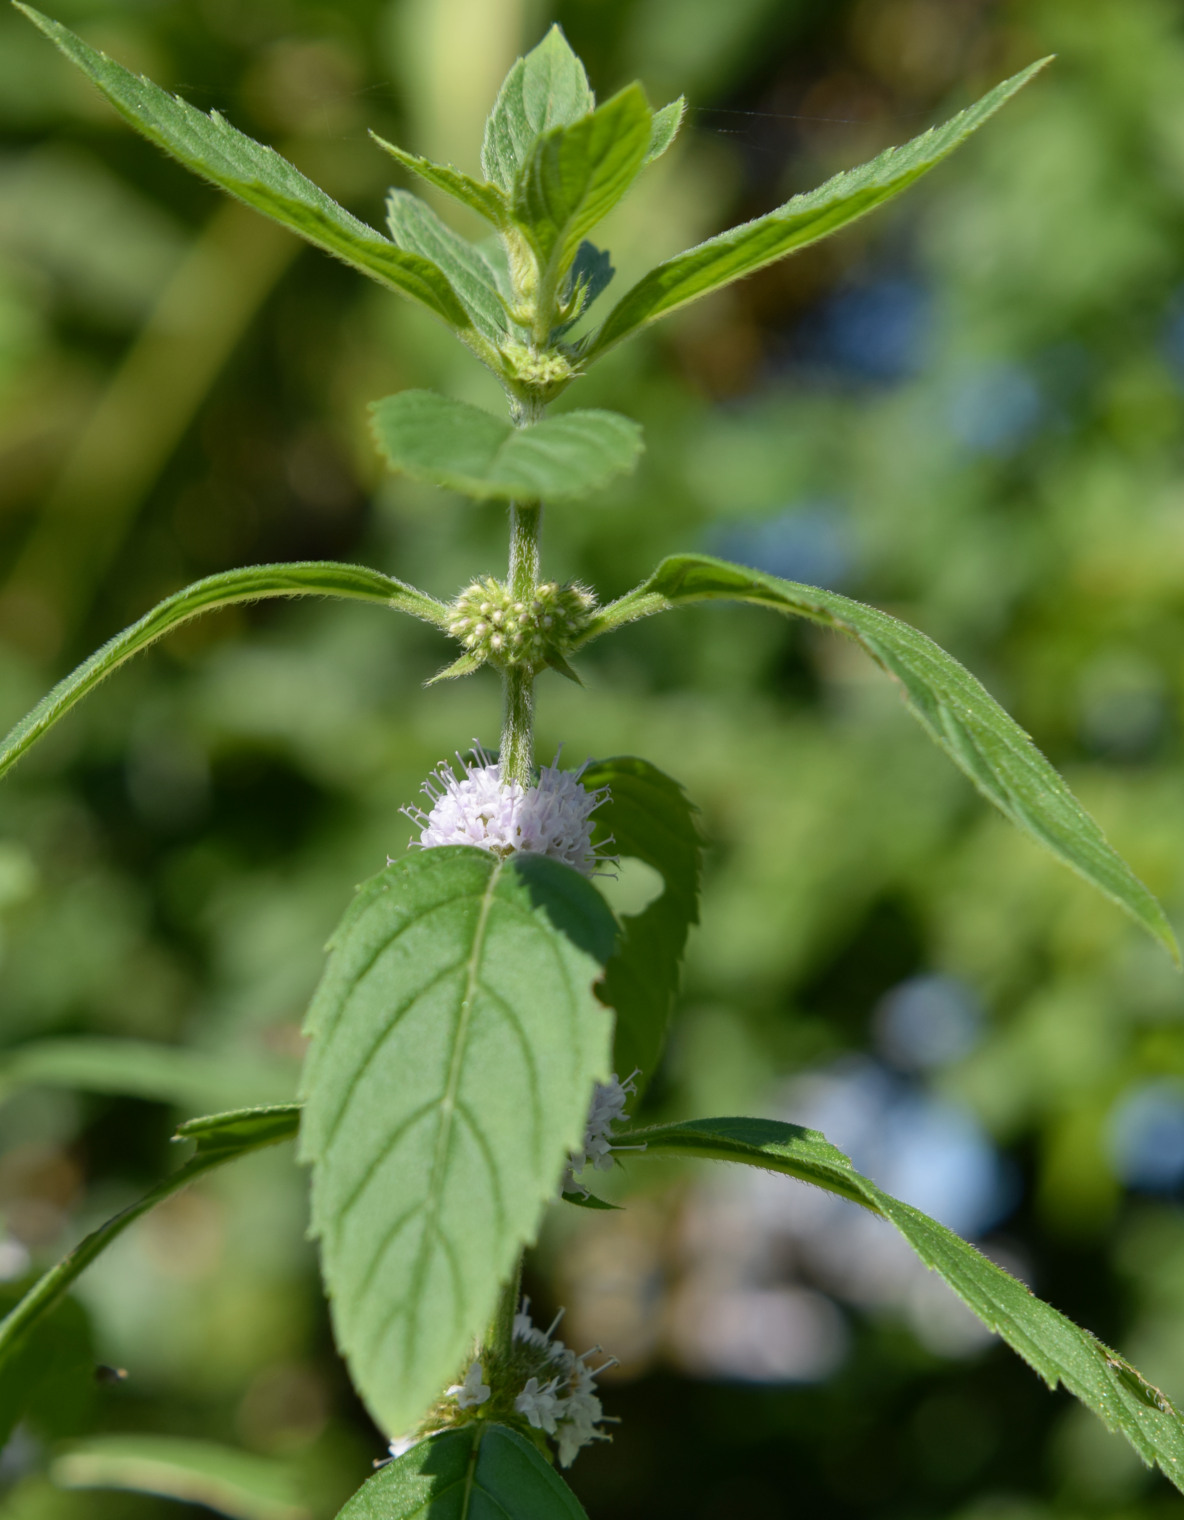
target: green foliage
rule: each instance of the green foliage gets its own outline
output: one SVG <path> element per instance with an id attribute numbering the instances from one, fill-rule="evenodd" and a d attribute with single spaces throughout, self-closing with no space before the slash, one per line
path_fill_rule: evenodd
<path id="1" fill-rule="evenodd" d="M 142 1197 L 86 1236 L 66 1257 L 37 1280 L 0 1321 L 0 1399 L 24 1398 L 20 1391 L 28 1382 L 21 1370 L 22 1348 L 61 1302 L 73 1282 L 129 1226 L 160 1203 L 208 1171 L 295 1136 L 299 1121 L 299 1109 L 290 1104 L 241 1110 L 191 1121 L 179 1129 L 177 1138 L 197 1140 L 196 1155 Z"/>
<path id="2" fill-rule="evenodd" d="M 165 599 L 133 625 L 116 635 L 60 682 L 8 734 L 0 745 L 0 776 L 18 761 L 70 708 L 124 662 L 175 627 L 203 613 L 225 606 L 272 597 L 319 595 L 376 602 L 440 625 L 447 614 L 445 608 L 420 592 L 378 572 L 361 567 L 322 562 L 254 566 L 213 575 Z"/>
<path id="3" fill-rule="evenodd" d="M 434 1435 L 386 1466 L 359 1490 L 340 1513 L 339 1520 L 585 1520 L 585 1511 L 534 1445 L 505 1426 L 478 1422 L 467 1427 Z"/>
<path id="4" fill-rule="evenodd" d="M 538 257 L 540 290 L 555 290 L 585 237 L 624 195 L 645 162 L 653 135 L 652 114 L 641 88 L 632 84 L 588 115 L 570 124 L 555 126 L 535 141 L 525 159 L 515 180 L 512 211 Z"/>
<path id="5" fill-rule="evenodd" d="M 29 1086 L 67 1087 L 87 1092 L 117 1094 L 196 1107 L 280 1097 L 294 1087 L 279 1064 L 210 1055 L 188 1048 L 141 1041 L 77 1037 L 30 1042 L 0 1054 L 0 1099 Z"/>
<path id="6" fill-rule="evenodd" d="M 382 1427 L 399 1435 L 420 1420 L 493 1312 L 497 1291 L 555 1191 L 566 1155 L 579 1143 L 593 1082 L 607 1076 L 611 1021 L 591 991 L 616 937 L 613 918 L 592 885 L 569 868 L 540 856 L 496 857 L 465 846 L 419 852 L 394 863 L 363 887 L 334 938 L 332 955 L 309 1015 L 301 1154 L 313 1167 L 312 1210 L 337 1336 L 359 1390 Z"/>
<path id="7" fill-rule="evenodd" d="M 596 104 L 582 63 L 571 49 L 557 24 L 531 52 L 516 62 L 505 79 L 486 126 L 481 158 L 486 177 L 509 195 L 514 189 L 518 174 L 539 137 L 551 128 L 571 125 L 594 110 Z"/>
<path id="8" fill-rule="evenodd" d="M 651 139 L 645 162 L 652 162 L 663 155 L 673 143 L 679 131 L 686 109 L 686 100 L 681 96 L 653 113 Z"/>
<path id="9" fill-rule="evenodd" d="M 1156 1464 L 1176 1487 L 1184 1491 L 1184 1415 L 1128 1362 L 1029 1291 L 1027 1287 L 935 1220 L 885 1193 L 851 1167 L 850 1161 L 816 1132 L 776 1121 L 744 1118 L 723 1118 L 636 1129 L 620 1137 L 625 1144 L 645 1144 L 647 1151 L 733 1161 L 796 1177 L 868 1207 L 892 1222 L 929 1268 L 935 1269 L 970 1309 L 1034 1368 L 1051 1389 L 1061 1383 L 1111 1428 L 1125 1437 L 1148 1465 Z"/>
<path id="10" fill-rule="evenodd" d="M 587 361 L 599 357 L 638 329 L 675 310 L 845 226 L 899 194 L 955 150 L 1048 62 L 1045 58 L 998 85 L 974 105 L 901 147 L 890 148 L 861 167 L 841 172 L 816 190 L 796 196 L 769 214 L 733 228 L 653 268 L 622 297 L 586 347 Z"/>
<path id="11" fill-rule="evenodd" d="M 56 1439 L 84 1430 L 94 1403 L 94 1353 L 92 1332 L 86 1312 L 78 1302 L 67 1298 L 40 1319 L 20 1342 L 12 1345 L 0 1361 L 0 1445 L 6 1444 L 19 1420 L 26 1420 L 38 1437 Z M 0 1307 L 10 1313 L 23 1296 L 20 1283 L 0 1284 Z"/>
<path id="12" fill-rule="evenodd" d="M 569 500 L 587 495 L 634 468 L 643 446 L 640 427 L 629 419 L 608 411 L 576 411 L 545 419 L 526 428 L 517 428 L 481 409 L 428 391 L 406 390 L 371 404 L 373 436 L 391 469 L 415 479 L 447 487 L 477 500 Z"/>
<path id="13" fill-rule="evenodd" d="M 611 627 L 684 603 L 708 599 L 737 599 L 797 615 L 850 634 L 898 684 L 913 715 L 980 790 L 1008 818 L 1121 907 L 1180 961 L 1175 936 L 1159 904 L 1130 870 L 1033 743 L 974 677 L 925 635 L 885 613 L 835 593 L 801 585 L 701 555 L 681 555 L 666 559 L 645 583 L 603 611 L 584 635 L 585 642 Z"/>
<path id="14" fill-rule="evenodd" d="M 131 125 L 191 170 L 377 281 L 415 300 L 464 337 L 472 333 L 469 316 L 442 271 L 424 257 L 401 250 L 346 211 L 272 149 L 243 135 L 216 113 L 205 114 L 117 64 L 58 23 L 25 5 L 17 6 L 85 72 Z"/>
<path id="15" fill-rule="evenodd" d="M 204 1507 L 235 1520 L 311 1520 L 311 1510 L 302 1502 L 299 1479 L 289 1464 L 209 1442 L 154 1435 L 114 1435 L 95 1437 L 68 1446 L 54 1458 L 50 1477 L 61 1487 L 73 1489 L 111 1489 L 157 1495 Z"/>
<path id="16" fill-rule="evenodd" d="M 509 323 L 503 302 L 499 294 L 495 272 L 481 250 L 448 227 L 426 202 L 406 191 L 392 190 L 387 197 L 387 221 L 394 242 L 406 251 L 427 257 L 444 270 L 478 330 L 491 341 L 500 344 L 509 338 Z"/>
<path id="17" fill-rule="evenodd" d="M 507 223 L 509 205 L 506 195 L 498 186 L 474 179 L 450 165 L 441 165 L 421 156 L 412 154 L 372 132 L 373 139 L 400 164 L 434 187 L 448 194 L 498 227 Z"/>
<path id="18" fill-rule="evenodd" d="M 664 890 L 637 915 L 624 915 L 617 949 L 605 968 L 602 998 L 617 1012 L 612 1065 L 623 1079 L 636 1070 L 641 1073 L 639 1089 L 653 1076 L 665 1041 L 689 929 L 697 921 L 702 847 L 695 819 L 696 810 L 678 783 L 644 760 L 634 757 L 617 757 L 592 764 L 583 775 L 588 788 L 609 787 L 609 796 L 596 812 L 598 826 L 612 841 L 613 853 L 643 861 L 662 875 Z"/>

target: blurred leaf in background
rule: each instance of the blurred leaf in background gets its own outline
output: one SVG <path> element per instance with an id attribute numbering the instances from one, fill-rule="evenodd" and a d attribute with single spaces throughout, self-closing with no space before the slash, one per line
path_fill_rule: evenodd
<path id="1" fill-rule="evenodd" d="M 577 399 L 638 418 L 648 445 L 636 475 L 547 515 L 545 569 L 619 595 L 669 552 L 703 551 L 868 600 L 917 625 L 963 660 L 1026 726 L 1179 925 L 1184 897 L 1181 721 L 1184 716 L 1184 20 L 1169 0 L 735 0 L 351 0 L 348 5 L 64 2 L 53 12 L 93 43 L 280 150 L 371 225 L 408 176 L 365 131 L 477 174 L 481 126 L 506 67 L 554 19 L 585 58 L 600 99 L 640 75 L 652 100 L 690 97 L 680 138 L 599 231 L 618 271 L 607 304 L 654 263 L 916 133 L 1046 52 L 1059 60 L 972 143 L 894 208 L 733 287 L 604 359 Z M 911 723 L 885 679 L 835 635 L 719 605 L 640 624 L 581 657 L 584 691 L 547 676 L 539 690 L 542 753 L 641 755 L 685 784 L 707 842 L 703 899 L 666 1062 L 649 1083 L 642 1122 L 747 1110 L 821 1128 L 881 1185 L 970 1236 L 1180 1399 L 1184 1388 L 1184 990 L 1168 962 L 1117 912 L 993 818 Z M 325 939 L 354 886 L 402 851 L 411 828 L 399 812 L 437 760 L 497 727 L 493 676 L 421 691 L 442 658 L 433 633 L 364 606 L 274 605 L 224 610 L 180 629 L 67 718 L 0 788 L 0 1071 L 31 1074 L 0 1106 L 0 1276 L 25 1278 L 169 1168 L 168 1135 L 215 1085 L 291 1071 Z M 13 721 L 76 661 L 180 585 L 233 566 L 302 558 L 354 559 L 446 598 L 502 555 L 502 511 L 385 475 L 366 428 L 370 400 L 428 386 L 498 411 L 497 387 L 431 320 L 195 182 L 127 130 L 19 16 L 0 16 L 0 703 Z M 1120 1446 L 973 1330 L 942 1288 L 894 1253 L 887 1227 L 779 1178 L 691 1177 L 658 1159 L 637 1163 L 623 1212 L 556 1211 L 529 1290 L 623 1360 L 605 1403 L 624 1423 L 572 1473 L 592 1518 L 717 1520 L 743 1513 L 1154 1520 L 1173 1500 Z M 144 1436 L 211 1443 L 299 1470 L 301 1503 L 331 1517 L 383 1451 L 333 1353 L 292 1156 L 276 1150 L 178 1196 L 127 1234 L 77 1288 L 96 1358 L 129 1376 L 86 1386 L 71 1430 L 25 1421 L 0 1458 L 4 1520 L 128 1520 L 180 1512 L 167 1498 L 54 1486 L 53 1441 Z M 167 1046 L 168 1082 L 91 1080 L 80 1071 L 96 1041 Z M 641 913 L 661 886 L 630 861 L 613 889 L 622 912 Z"/>

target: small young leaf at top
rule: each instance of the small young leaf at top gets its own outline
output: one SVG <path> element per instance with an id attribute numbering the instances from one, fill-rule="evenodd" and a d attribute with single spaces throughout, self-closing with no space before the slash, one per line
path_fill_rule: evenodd
<path id="1" fill-rule="evenodd" d="M 426 202 L 409 192 L 395 189 L 389 192 L 387 200 L 387 221 L 393 241 L 402 249 L 429 258 L 445 272 L 476 328 L 495 345 L 501 346 L 510 336 L 510 324 L 498 289 L 496 276 L 481 250 L 447 225 Z"/>
<path id="2" fill-rule="evenodd" d="M 647 164 L 662 156 L 672 144 L 678 134 L 686 109 L 685 97 L 681 96 L 653 113 L 651 138 L 645 161 Z"/>
<path id="3" fill-rule="evenodd" d="M 498 856 L 466 846 L 442 846 L 404 856 L 363 887 L 335 937 L 327 970 L 310 1010 L 300 1153 L 313 1166 L 312 1211 L 338 1342 L 371 1413 L 391 1436 L 409 1432 L 450 1379 L 493 1311 L 498 1291 L 556 1189 L 569 1152 L 580 1143 L 594 1082 L 607 1076 L 612 1019 L 591 991 L 614 945 L 616 922 L 593 885 L 574 869 L 539 855 Z"/>
<path id="4" fill-rule="evenodd" d="M 694 554 L 669 557 L 643 585 L 596 615 L 574 648 L 612 627 L 684 603 L 708 599 L 735 599 L 800 616 L 850 634 L 897 683 L 911 712 L 934 741 L 1008 819 L 1122 908 L 1168 950 L 1179 965 L 1179 947 L 1161 906 L 1114 849 L 1031 739 L 969 672 L 923 633 L 879 610 L 833 592 L 788 581 L 745 567 Z"/>
<path id="5" fill-rule="evenodd" d="M 551 127 L 572 123 L 594 110 L 595 102 L 583 64 L 570 47 L 558 25 L 553 25 L 541 42 L 524 57 L 517 60 L 504 81 L 486 126 L 482 154 L 482 167 L 488 179 L 509 194 L 521 166 L 537 138 Z"/>
<path id="6" fill-rule="evenodd" d="M 886 1193 L 852 1167 L 850 1160 L 816 1132 L 774 1120 L 726 1117 L 642 1128 L 619 1135 L 620 1143 L 644 1145 L 644 1154 L 672 1154 L 738 1162 L 798 1178 L 859 1203 L 890 1221 L 928 1267 L 936 1271 L 976 1316 L 1010 1345 L 1052 1389 L 1060 1383 L 1100 1417 L 1109 1429 L 1125 1436 L 1148 1465 L 1156 1464 L 1176 1487 L 1184 1492 L 1184 1416 L 1159 1389 L 1150 1384 L 1129 1362 L 1039 1298 L 1024 1285 L 937 1221 Z"/>
<path id="7" fill-rule="evenodd" d="M 440 165 L 420 156 L 409 153 L 371 131 L 370 135 L 375 142 L 405 167 L 430 184 L 448 194 L 497 226 L 504 225 L 508 215 L 508 202 L 506 196 L 498 186 L 475 180 L 450 165 Z"/>
<path id="8" fill-rule="evenodd" d="M 546 271 L 566 272 L 583 237 L 612 209 L 633 182 L 645 161 L 652 133 L 652 114 L 641 87 L 634 83 L 576 123 L 554 127 L 539 138 L 528 153 L 515 182 L 512 210 L 540 259 L 540 283 L 556 284 Z"/>
<path id="9" fill-rule="evenodd" d="M 644 760 L 633 757 L 618 757 L 593 763 L 584 771 L 583 784 L 589 788 L 609 787 L 609 796 L 596 812 L 598 828 L 612 839 L 612 852 L 641 860 L 662 874 L 664 889 L 640 914 L 622 916 L 622 933 L 616 951 L 606 967 L 600 996 L 617 1013 L 612 1066 L 623 1077 L 637 1070 L 639 1090 L 653 1077 L 665 1041 L 689 929 L 697 921 L 702 849 L 693 806 L 678 783 Z"/>
<path id="10" fill-rule="evenodd" d="M 573 1493 L 532 1443 L 502 1424 L 481 1422 L 432 1435 L 389 1463 L 365 1483 L 339 1513 L 337 1520 L 495 1520 L 588 1520 Z"/>
<path id="11" fill-rule="evenodd" d="M 391 288 L 417 301 L 463 336 L 472 329 L 469 316 L 443 272 L 427 259 L 400 249 L 344 209 L 279 154 L 238 131 L 217 113 L 207 115 L 95 50 L 62 25 L 16 0 L 17 6 L 80 67 L 133 127 L 196 173 L 302 237 Z"/>
<path id="12" fill-rule="evenodd" d="M 645 325 L 678 308 L 759 269 L 835 231 L 896 196 L 948 156 L 1048 62 L 1045 58 L 1005 81 L 972 106 L 905 145 L 889 149 L 862 166 L 839 174 L 814 191 L 796 196 L 769 214 L 732 228 L 650 270 L 621 298 L 587 348 L 586 359 L 596 358 Z"/>
<path id="13" fill-rule="evenodd" d="M 373 433 L 378 447 L 392 469 L 416 479 L 450 488 L 477 500 L 569 500 L 589 494 L 634 467 L 642 449 L 641 428 L 630 419 L 608 411 L 579 411 L 558 415 L 521 429 L 480 409 L 427 391 L 409 390 L 371 404 Z"/>

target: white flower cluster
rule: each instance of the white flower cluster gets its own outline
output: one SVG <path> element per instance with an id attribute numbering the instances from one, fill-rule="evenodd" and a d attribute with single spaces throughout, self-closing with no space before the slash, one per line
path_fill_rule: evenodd
<path id="1" fill-rule="evenodd" d="M 545 582 L 536 586 L 529 600 L 516 599 L 505 585 L 488 576 L 462 590 L 450 609 L 449 632 L 462 643 L 468 653 L 502 666 L 523 665 L 539 670 L 551 656 L 562 656 L 588 621 L 595 607 L 595 598 L 586 586 Z"/>
<path id="2" fill-rule="evenodd" d="M 421 828 L 420 840 L 411 842 L 423 848 L 460 844 L 482 848 L 503 857 L 518 851 L 540 854 L 557 859 L 590 877 L 608 859 L 592 843 L 591 815 L 608 795 L 608 788 L 588 790 L 579 783 L 586 765 L 573 772 L 560 770 L 557 763 L 541 769 L 538 784 L 524 789 L 518 782 L 503 780 L 500 764 L 475 743 L 472 763 L 457 757 L 463 771 L 459 778 L 447 762 L 442 762 L 421 788 L 433 804 L 426 814 L 420 807 L 402 809 Z"/>
<path id="3" fill-rule="evenodd" d="M 570 1467 L 580 1449 L 595 1440 L 610 1439 L 598 1426 L 607 1422 L 594 1381 L 608 1367 L 616 1364 L 613 1358 L 592 1370 L 587 1360 L 601 1351 L 598 1346 L 578 1356 L 553 1336 L 559 1317 L 545 1333 L 533 1324 L 529 1314 L 529 1299 L 525 1298 L 513 1324 L 513 1340 L 537 1352 L 543 1364 L 539 1374 L 529 1376 L 513 1407 L 536 1429 L 541 1430 L 556 1441 L 561 1466 Z"/>
<path id="4" fill-rule="evenodd" d="M 561 1186 L 563 1193 L 579 1192 L 587 1199 L 590 1190 L 576 1178 L 589 1164 L 598 1171 L 609 1171 L 612 1166 L 612 1126 L 626 1116 L 624 1111 L 627 1100 L 636 1093 L 635 1080 L 639 1073 L 635 1071 L 622 1083 L 614 1073 L 609 1083 L 596 1084 L 588 1115 L 581 1149 L 571 1153 Z"/>

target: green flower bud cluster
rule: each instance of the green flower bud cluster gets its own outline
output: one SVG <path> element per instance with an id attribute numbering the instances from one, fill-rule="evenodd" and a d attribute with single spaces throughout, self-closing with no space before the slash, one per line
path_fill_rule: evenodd
<path id="1" fill-rule="evenodd" d="M 537 585 L 530 600 L 515 599 L 507 587 L 492 577 L 485 577 L 464 589 L 450 608 L 449 632 L 460 641 L 468 653 L 497 666 L 528 666 L 538 671 L 554 657 L 563 658 L 574 640 L 586 625 L 596 605 L 595 596 L 582 585 L 545 582 Z"/>

